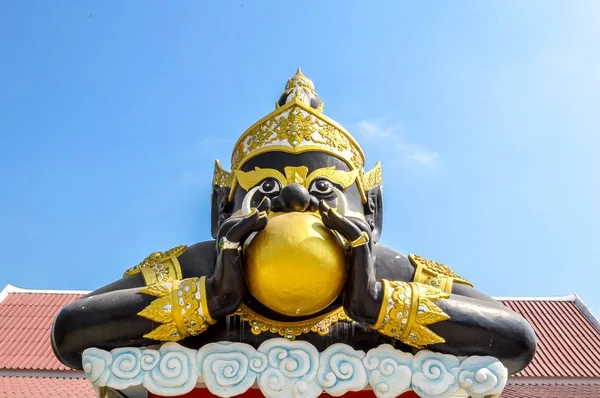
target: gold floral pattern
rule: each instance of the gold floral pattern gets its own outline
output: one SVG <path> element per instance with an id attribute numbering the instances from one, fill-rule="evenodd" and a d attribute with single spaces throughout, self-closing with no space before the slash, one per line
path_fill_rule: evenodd
<path id="1" fill-rule="evenodd" d="M 374 168 L 363 174 L 362 178 L 363 188 L 366 192 L 367 191 L 377 186 L 382 186 L 382 176 L 381 165 L 378 161 Z"/>
<path id="2" fill-rule="evenodd" d="M 151 285 L 157 283 L 161 283 L 182 278 L 181 269 L 180 265 L 177 259 L 188 247 L 184 245 L 180 245 L 165 252 L 155 252 L 146 257 L 142 262 L 135 266 L 130 268 L 124 272 L 123 277 L 133 275 L 141 272 L 147 285 Z"/>
<path id="3" fill-rule="evenodd" d="M 190 336 L 195 336 L 205 331 L 210 325 L 215 323 L 208 311 L 206 302 L 205 283 L 205 277 L 200 278 L 191 278 L 153 285 L 140 290 L 141 293 L 159 297 L 137 314 L 140 316 L 162 324 L 150 332 L 142 337 L 160 341 L 177 341 Z"/>
<path id="4" fill-rule="evenodd" d="M 444 338 L 431 331 L 427 326 L 450 318 L 432 301 L 449 298 L 449 295 L 436 288 L 419 283 L 413 282 L 389 281 L 384 279 L 384 296 L 378 322 L 372 327 L 380 333 L 394 338 L 408 345 L 418 348 L 422 348 L 426 345 L 445 342 Z"/>
<path id="5" fill-rule="evenodd" d="M 443 287 L 442 284 L 446 285 L 450 284 L 450 290 L 442 289 L 450 292 L 452 282 L 461 283 L 473 287 L 472 283 L 458 275 L 445 265 L 432 260 L 429 260 L 414 254 L 409 254 L 409 259 L 416 269 L 414 282 L 420 282 L 429 284 L 435 287 Z"/>
<path id="6" fill-rule="evenodd" d="M 354 168 L 362 169 L 364 162 L 364 156 L 358 144 L 351 138 L 349 134 L 341 129 L 318 112 L 301 102 L 296 100 L 289 103 L 277 109 L 243 135 L 236 145 L 232 155 L 232 169 L 239 169 L 243 162 L 256 153 L 268 151 L 268 147 L 273 147 L 273 150 L 282 150 L 286 148 L 291 152 L 300 152 L 304 150 L 325 150 L 343 159 Z"/>
<path id="7" fill-rule="evenodd" d="M 214 167 L 213 182 L 213 186 L 226 187 L 231 187 L 233 180 L 233 173 L 231 173 L 222 168 L 220 162 L 216 159 Z"/>
<path id="8" fill-rule="evenodd" d="M 245 305 L 243 303 L 233 315 L 240 317 L 242 321 L 247 322 L 251 327 L 251 332 L 256 335 L 266 332 L 277 334 L 289 340 L 295 340 L 295 338 L 303 334 L 314 333 L 324 336 L 328 334 L 332 325 L 339 322 L 353 322 L 341 307 L 333 311 L 321 316 L 302 321 L 290 322 L 284 322 L 271 320 L 255 312 Z"/>

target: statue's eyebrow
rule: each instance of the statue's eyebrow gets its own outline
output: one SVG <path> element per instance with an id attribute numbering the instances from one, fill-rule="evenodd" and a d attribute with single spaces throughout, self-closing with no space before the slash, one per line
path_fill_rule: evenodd
<path id="1" fill-rule="evenodd" d="M 358 175 L 358 171 L 357 169 L 350 171 L 338 170 L 334 167 L 327 167 L 323 168 L 317 169 L 311 172 L 306 179 L 305 184 L 308 187 L 312 181 L 318 178 L 325 178 L 338 185 L 345 189 L 352 185 L 356 180 Z"/>
<path id="2" fill-rule="evenodd" d="M 255 167 L 255 169 L 250 171 L 246 172 L 239 170 L 235 170 L 235 175 L 238 183 L 244 190 L 248 191 L 259 183 L 266 178 L 273 178 L 279 181 L 282 187 L 286 185 L 286 178 L 280 171 L 276 169 Z"/>
<path id="3" fill-rule="evenodd" d="M 292 174 L 297 177 L 303 179 L 303 181 L 294 181 L 302 184 L 308 189 L 312 181 L 319 178 L 325 178 L 345 189 L 352 185 L 356 181 L 358 174 L 358 170 L 346 171 L 342 170 L 338 170 L 334 167 L 320 168 L 312 171 L 307 177 L 305 171 L 307 167 L 286 167 L 286 174 Z M 276 169 L 255 167 L 255 169 L 246 172 L 239 170 L 235 170 L 236 180 L 244 190 L 248 191 L 266 178 L 271 178 L 276 179 L 283 187 L 293 181 Z"/>

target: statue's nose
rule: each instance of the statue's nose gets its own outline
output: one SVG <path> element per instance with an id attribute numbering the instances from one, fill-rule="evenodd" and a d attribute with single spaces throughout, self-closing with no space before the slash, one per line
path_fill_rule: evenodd
<path id="1" fill-rule="evenodd" d="M 292 183 L 284 187 L 281 191 L 279 197 L 280 202 L 282 207 L 284 211 L 289 212 L 293 211 L 298 212 L 302 212 L 306 210 L 310 203 L 310 195 L 306 188 L 301 185 L 296 183 Z"/>

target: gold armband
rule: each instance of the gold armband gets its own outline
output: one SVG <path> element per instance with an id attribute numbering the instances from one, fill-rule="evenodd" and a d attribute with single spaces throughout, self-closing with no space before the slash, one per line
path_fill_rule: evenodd
<path id="1" fill-rule="evenodd" d="M 141 289 L 140 293 L 151 295 L 159 298 L 151 302 L 148 306 L 138 313 L 138 315 L 162 324 L 142 337 L 162 341 L 176 341 L 202 333 L 211 325 L 215 323 L 208 310 L 205 283 L 206 277 L 200 278 L 192 278 L 157 284 Z"/>
<path id="2" fill-rule="evenodd" d="M 147 286 L 160 283 L 182 279 L 181 267 L 177 258 L 187 249 L 187 246 L 181 245 L 164 252 L 156 252 L 151 254 L 139 264 L 125 271 L 123 277 L 130 275 L 141 273 Z"/>
<path id="3" fill-rule="evenodd" d="M 408 345 L 418 348 L 422 348 L 426 345 L 445 342 L 445 339 L 431 331 L 427 326 L 450 318 L 434 302 L 435 300 L 449 298 L 448 294 L 436 288 L 419 283 L 412 282 L 390 281 L 383 279 L 382 282 L 384 290 L 382 306 L 377 322 L 372 328 L 383 334 L 394 338 Z"/>
<path id="4" fill-rule="evenodd" d="M 470 282 L 453 272 L 450 268 L 443 264 L 430 260 L 424 258 L 410 253 L 409 259 L 415 268 L 415 275 L 413 281 L 422 283 L 439 289 L 447 293 L 452 293 L 453 282 L 465 284 L 472 287 L 473 286 Z"/>

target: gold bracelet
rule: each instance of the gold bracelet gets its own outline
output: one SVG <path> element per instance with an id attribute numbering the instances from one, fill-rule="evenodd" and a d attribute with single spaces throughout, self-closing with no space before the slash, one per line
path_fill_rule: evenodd
<path id="1" fill-rule="evenodd" d="M 418 282 L 438 288 L 447 293 L 452 293 L 452 288 L 454 283 L 459 283 L 474 287 L 471 283 L 458 275 L 445 265 L 432 260 L 429 260 L 414 254 L 410 254 L 408 257 L 410 261 L 415 268 L 415 275 L 413 279 L 414 282 Z"/>
<path id="2" fill-rule="evenodd" d="M 431 331 L 427 326 L 451 318 L 434 303 L 434 300 L 450 298 L 448 294 L 434 287 L 414 282 L 390 281 L 382 279 L 384 291 L 382 304 L 377 322 L 371 327 L 380 333 L 394 338 L 408 345 L 418 348 L 422 348 L 427 345 L 445 342 L 445 339 Z"/>
<path id="3" fill-rule="evenodd" d="M 425 284 L 439 289 L 447 293 L 451 293 L 454 280 L 454 278 L 446 275 L 440 274 L 433 272 L 429 269 L 421 265 L 416 267 L 414 276 L 413 281 Z"/>
<path id="4" fill-rule="evenodd" d="M 137 315 L 162 324 L 150 332 L 144 335 L 145 338 L 162 341 L 176 341 L 202 333 L 211 325 L 215 323 L 208 310 L 205 285 L 207 277 L 191 278 L 161 284 L 157 284 L 141 289 L 139 293 L 142 293 L 158 297 Z"/>
<path id="5" fill-rule="evenodd" d="M 232 242 L 227 239 L 223 236 L 220 240 L 219 245 L 219 249 L 222 250 L 238 250 L 241 246 L 239 242 Z"/>
<path id="6" fill-rule="evenodd" d="M 354 248 L 367 244 L 369 241 L 369 237 L 368 233 L 363 231 L 360 237 L 351 242 L 350 243 L 350 247 Z"/>
<path id="7" fill-rule="evenodd" d="M 127 276 L 141 273 L 144 279 L 146 287 L 157 283 L 162 283 L 183 278 L 180 264 L 177 258 L 187 249 L 187 246 L 181 245 L 164 252 L 156 252 L 151 254 L 140 263 L 126 271 L 123 276 Z"/>

